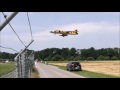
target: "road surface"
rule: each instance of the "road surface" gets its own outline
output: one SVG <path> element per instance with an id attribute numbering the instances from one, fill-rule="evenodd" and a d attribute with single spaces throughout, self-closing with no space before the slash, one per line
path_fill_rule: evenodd
<path id="1" fill-rule="evenodd" d="M 38 71 L 40 75 L 40 78 L 84 78 L 84 77 L 70 72 L 68 71 L 62 70 L 57 67 L 51 65 L 47 65 L 42 63 L 37 63 L 36 66 Z"/>

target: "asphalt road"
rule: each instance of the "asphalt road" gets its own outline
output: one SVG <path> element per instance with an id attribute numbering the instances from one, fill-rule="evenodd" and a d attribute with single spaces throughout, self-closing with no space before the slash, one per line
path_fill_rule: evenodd
<path id="1" fill-rule="evenodd" d="M 84 77 L 70 72 L 68 71 L 62 70 L 57 67 L 49 65 L 48 65 L 41 63 L 37 63 L 36 66 L 40 75 L 40 78 L 84 78 Z"/>

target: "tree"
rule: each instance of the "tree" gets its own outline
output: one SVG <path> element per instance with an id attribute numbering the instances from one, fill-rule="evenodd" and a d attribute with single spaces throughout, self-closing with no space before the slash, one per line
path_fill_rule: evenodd
<path id="1" fill-rule="evenodd" d="M 81 60 L 81 59 L 80 55 L 77 56 L 73 59 L 76 61 Z"/>
<path id="2" fill-rule="evenodd" d="M 102 48 L 102 49 L 99 50 L 99 55 L 108 56 L 108 54 L 107 49 Z"/>
<path id="3" fill-rule="evenodd" d="M 52 57 L 51 59 L 52 61 L 56 61 L 55 57 Z"/>
<path id="4" fill-rule="evenodd" d="M 2 59 L 9 59 L 9 53 L 3 52 L 2 55 Z"/>
<path id="5" fill-rule="evenodd" d="M 55 58 L 57 62 L 58 61 L 64 60 L 62 56 L 57 54 L 56 56 L 55 54 Z"/>
<path id="6" fill-rule="evenodd" d="M 51 61 L 51 56 L 46 57 L 48 58 L 48 61 Z"/>
<path id="7" fill-rule="evenodd" d="M 77 49 L 76 51 L 77 55 L 80 55 L 81 53 L 81 49 Z"/>
<path id="8" fill-rule="evenodd" d="M 86 58 L 90 57 L 96 58 L 96 53 L 94 48 L 92 47 L 88 49 L 82 49 L 81 51 L 81 55 L 82 59 L 88 59 Z"/>
<path id="9" fill-rule="evenodd" d="M 110 57 L 108 56 L 104 56 L 104 60 L 110 60 Z"/>
<path id="10" fill-rule="evenodd" d="M 14 55 L 13 54 L 9 54 L 9 59 L 14 59 Z"/>
<path id="11" fill-rule="evenodd" d="M 47 61 L 50 59 L 46 58 L 43 60 Z"/>
<path id="12" fill-rule="evenodd" d="M 84 60 L 88 57 L 87 53 L 87 49 L 81 49 L 81 56 L 82 60 Z"/>
<path id="13" fill-rule="evenodd" d="M 69 50 L 68 48 L 62 48 L 61 52 L 61 56 L 66 60 L 67 58 L 68 60 Z"/>
<path id="14" fill-rule="evenodd" d="M 109 48 L 107 50 L 108 55 L 110 58 L 111 61 L 111 57 L 114 56 L 114 52 L 113 49 Z"/>
<path id="15" fill-rule="evenodd" d="M 101 55 L 96 59 L 99 60 L 104 60 L 104 56 L 102 55 Z"/>
<path id="16" fill-rule="evenodd" d="M 119 57 L 119 48 L 114 48 L 114 56 Z"/>
<path id="17" fill-rule="evenodd" d="M 69 52 L 69 57 L 72 57 L 70 56 L 76 57 L 77 56 L 76 52 L 77 52 L 75 48 L 71 48 Z"/>
<path id="18" fill-rule="evenodd" d="M 72 61 L 74 60 L 74 57 L 72 56 L 67 60 Z"/>

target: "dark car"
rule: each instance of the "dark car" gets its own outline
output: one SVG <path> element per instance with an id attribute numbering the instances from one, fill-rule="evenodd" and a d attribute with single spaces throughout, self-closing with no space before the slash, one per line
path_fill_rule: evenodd
<path id="1" fill-rule="evenodd" d="M 75 61 L 70 61 L 66 66 L 66 70 L 73 71 L 73 70 L 77 70 L 81 71 L 82 70 L 81 65 L 79 62 Z"/>

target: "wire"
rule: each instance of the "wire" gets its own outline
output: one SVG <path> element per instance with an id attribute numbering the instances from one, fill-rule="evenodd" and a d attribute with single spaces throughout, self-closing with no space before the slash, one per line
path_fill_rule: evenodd
<path id="1" fill-rule="evenodd" d="M 19 52 L 13 49 L 8 47 L 4 47 L 0 45 L 0 47 L 13 50 L 14 51 L 18 53 Z"/>
<path id="2" fill-rule="evenodd" d="M 29 16 L 27 11 L 27 16 L 29 24 L 31 35 L 31 42 L 33 39 L 31 27 Z"/>
<path id="3" fill-rule="evenodd" d="M 17 36 L 21 43 L 26 47 L 26 46 L 22 41 L 18 35 L 13 28 L 10 23 L 8 23 L 10 27 L 11 27 L 13 31 Z M 7 16 L 2 12 L 3 15 L 6 20 L 8 20 L 6 18 Z"/>
<path id="4" fill-rule="evenodd" d="M 119 46 L 118 51 L 119 53 L 118 52 L 119 64 L 119 76 L 120 74 L 120 11 L 119 14 Z"/>
<path id="5" fill-rule="evenodd" d="M 0 46 L 1 46 L 1 32 L 0 32 Z M 1 13 L 0 13 L 0 24 L 1 24 Z M 0 52 L 1 52 L 1 48 L 0 48 Z M 1 54 L 0 54 L 1 55 Z M 1 56 L 0 56 L 1 57 Z"/>

